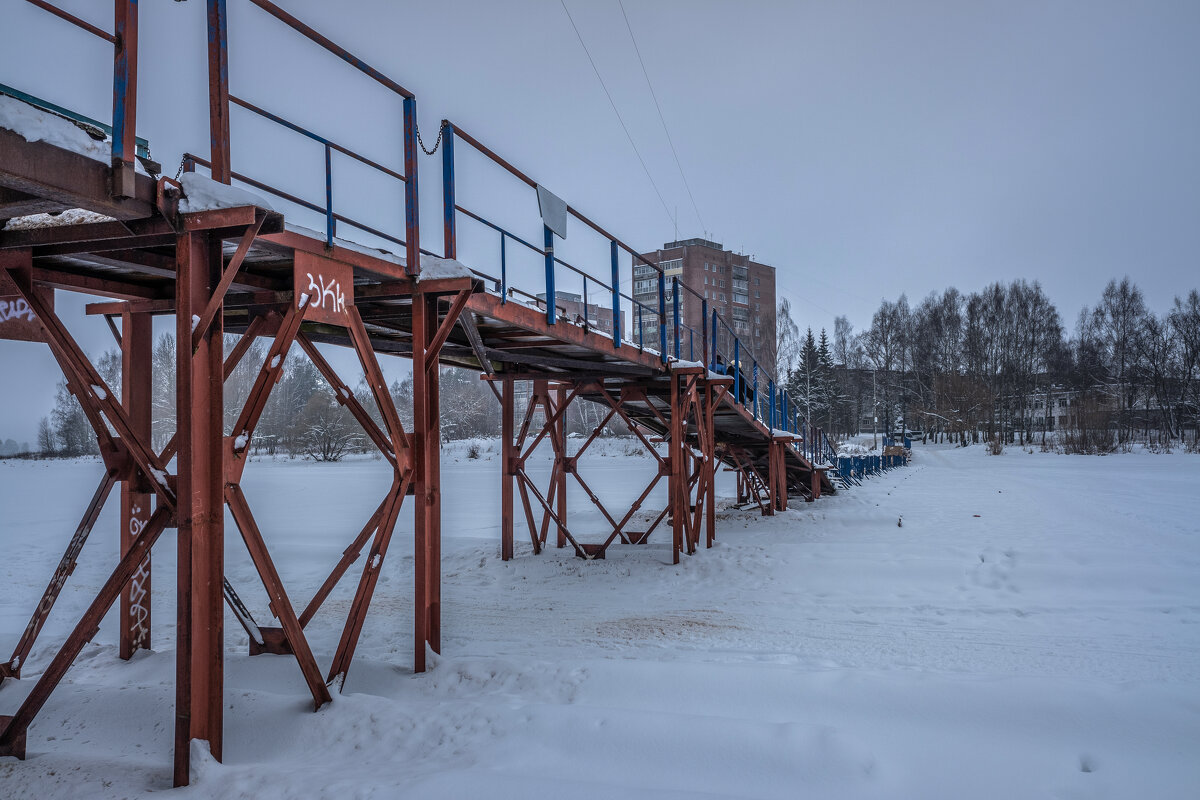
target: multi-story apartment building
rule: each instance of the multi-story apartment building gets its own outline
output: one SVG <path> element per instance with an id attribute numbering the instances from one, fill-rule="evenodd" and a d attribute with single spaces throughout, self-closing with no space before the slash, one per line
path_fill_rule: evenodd
<path id="1" fill-rule="evenodd" d="M 703 301 L 707 301 L 709 313 L 715 308 L 757 361 L 760 369 L 773 375 L 775 367 L 776 280 L 774 267 L 755 262 L 745 255 L 725 250 L 721 244 L 698 238 L 666 243 L 662 249 L 641 255 L 648 261 L 659 266 L 666 275 L 666 320 L 669 342 L 674 321 L 671 298 L 675 279 L 680 282 L 680 322 L 696 331 L 692 341 L 685 334 L 680 356 L 687 358 L 690 343 L 698 360 L 703 349 L 699 337 L 703 327 Z M 659 349 L 657 274 L 653 268 L 635 261 L 633 272 L 633 298 L 642 305 L 642 342 L 647 347 Z M 630 340 L 637 342 L 637 312 L 636 308 L 630 323 Z"/>

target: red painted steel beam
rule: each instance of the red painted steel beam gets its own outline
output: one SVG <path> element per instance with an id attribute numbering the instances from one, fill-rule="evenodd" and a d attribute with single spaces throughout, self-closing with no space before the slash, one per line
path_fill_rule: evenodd
<path id="1" fill-rule="evenodd" d="M 220 278 L 222 265 L 221 242 L 205 232 L 191 232 L 180 235 L 177 254 L 179 276 L 176 285 L 178 496 L 178 599 L 177 694 L 174 779 L 177 786 L 189 782 L 191 740 L 205 740 L 214 758 L 221 760 L 223 750 L 223 523 L 224 519 L 223 422 L 223 324 L 219 313 L 196 348 L 192 348 L 191 317 L 203 313 Z"/>
<path id="2" fill-rule="evenodd" d="M 434 561 L 436 540 L 440 535 L 440 433 L 438 373 L 436 357 L 428 351 L 428 345 L 436 335 L 438 324 L 438 307 L 436 298 L 417 294 L 413 302 L 413 393 L 414 415 L 412 438 L 415 493 L 414 500 L 414 557 L 415 561 L 414 640 L 414 672 L 424 672 L 426 667 L 426 644 L 434 642 L 435 632 L 431 623 L 440 591 L 436 585 L 440 578 L 440 566 Z"/>
<path id="3" fill-rule="evenodd" d="M 411 92 L 345 49 L 341 47 L 268 0 L 249 0 L 254 4 L 294 29 L 303 35 L 402 97 L 409 98 L 414 96 Z"/>
<path id="4" fill-rule="evenodd" d="M 114 197 L 111 192 L 112 168 L 105 163 L 42 141 L 30 142 L 11 130 L 0 128 L 0 186 L 59 203 L 68 208 L 81 208 L 116 218 L 129 220 L 149 217 L 154 213 L 155 181 L 147 175 L 135 174 L 131 197 Z M 0 247 L 6 246 L 12 232 L 0 235 Z"/>
<path id="5" fill-rule="evenodd" d="M 148 442 L 151 435 L 152 407 L 152 350 L 153 342 L 152 319 L 150 315 L 125 313 L 122 317 L 121 335 L 122 401 L 135 433 Z M 139 649 L 151 649 L 151 560 L 149 552 L 144 561 L 138 565 L 133 577 L 120 594 L 119 657 L 127 660 Z M 151 477 L 139 473 L 126 476 L 121 485 L 121 511 L 120 544 L 122 555 L 129 551 L 138 534 L 148 523 L 152 512 L 151 503 L 153 494 L 146 483 Z"/>
<path id="6" fill-rule="evenodd" d="M 75 568 L 78 557 L 117 479 L 116 471 L 107 469 L 63 555 L 27 626 L 7 663 L 0 665 L 0 683 L 6 678 L 19 678 L 22 667 L 32 649 L 41 630 L 66 581 Z"/>
<path id="7" fill-rule="evenodd" d="M 513 493 L 515 469 L 514 423 L 515 403 L 515 381 L 509 377 L 504 377 L 502 385 L 502 469 L 501 492 L 502 540 L 502 560 L 507 561 L 514 557 L 514 544 Z"/>
<path id="8" fill-rule="evenodd" d="M 101 621 L 118 597 L 122 587 L 131 579 L 137 567 L 148 554 L 169 520 L 171 511 L 164 507 L 158 509 L 115 568 L 65 642 L 46 668 L 15 714 L 10 717 L 0 717 L 0 756 L 26 757 L 26 730 L 86 644 L 97 633 Z"/>
<path id="9" fill-rule="evenodd" d="M 231 177 L 229 107 L 228 40 L 226 5 L 225 0 L 208 0 L 207 10 L 210 142 L 210 167 L 212 179 L 229 185 Z"/>
<path id="10" fill-rule="evenodd" d="M 117 44 L 117 37 L 104 30 L 73 15 L 44 0 L 25 0 L 30 3 L 84 30 L 115 45 Z"/>

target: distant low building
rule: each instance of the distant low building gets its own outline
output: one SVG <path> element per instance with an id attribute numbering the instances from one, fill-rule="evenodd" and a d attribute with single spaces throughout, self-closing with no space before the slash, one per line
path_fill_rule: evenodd
<path id="1" fill-rule="evenodd" d="M 568 292 L 555 291 L 555 307 L 557 318 L 582 325 L 585 321 L 590 329 L 600 331 L 611 336 L 613 332 L 613 311 L 611 307 L 595 303 L 584 304 L 582 295 Z M 547 297 L 545 292 L 536 295 L 540 305 L 544 310 Z M 619 321 L 623 339 L 625 336 L 625 325 L 624 314 L 622 310 Z"/>

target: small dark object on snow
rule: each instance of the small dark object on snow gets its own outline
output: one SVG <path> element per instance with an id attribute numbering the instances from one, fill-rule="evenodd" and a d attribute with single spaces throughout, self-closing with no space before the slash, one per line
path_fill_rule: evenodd
<path id="1" fill-rule="evenodd" d="M 975 514 L 972 516 L 978 518 L 982 516 L 978 514 Z"/>
<path id="2" fill-rule="evenodd" d="M 898 527 L 902 527 L 902 516 L 898 518 L 898 524 L 897 522 Z"/>

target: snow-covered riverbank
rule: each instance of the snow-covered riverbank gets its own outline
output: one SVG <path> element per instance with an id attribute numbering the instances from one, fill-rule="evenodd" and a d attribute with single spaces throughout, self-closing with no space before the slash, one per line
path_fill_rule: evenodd
<path id="1" fill-rule="evenodd" d="M 671 567 L 664 534 L 645 547 L 615 547 L 606 561 L 583 563 L 558 550 L 534 558 L 518 536 L 518 559 L 506 564 L 498 559 L 499 469 L 486 447 L 480 460 L 449 453 L 444 469 L 443 655 L 427 675 L 411 675 L 411 515 L 404 514 L 345 692 L 316 715 L 292 659 L 247 656 L 240 628 L 228 619 L 225 764 L 201 763 L 188 797 L 838 797 L 1193 797 L 1200 774 L 1200 457 L 1138 455 L 1091 458 L 918 446 L 913 465 L 771 519 L 732 509 L 721 512 L 717 547 Z M 28 761 L 0 760 L 0 797 L 127 797 L 169 787 L 173 688 L 173 532 L 165 534 L 155 558 L 154 652 L 119 663 L 110 618 L 30 730 Z M 386 464 L 368 460 L 329 465 L 263 461 L 248 467 L 244 486 L 295 603 L 304 603 L 387 488 Z M 0 462 L 0 652 L 13 647 L 101 472 L 98 462 Z M 100 521 L 20 681 L 0 688 L 0 714 L 11 713 L 116 558 L 115 503 Z M 602 496 L 632 500 L 654 468 L 648 460 L 614 453 L 580 467 Z M 353 590 L 354 571 L 308 628 L 319 662 L 328 663 Z M 228 573 L 256 614 L 265 617 L 265 601 L 232 523 L 227 530 Z M 601 532 L 594 512 L 580 524 Z"/>

